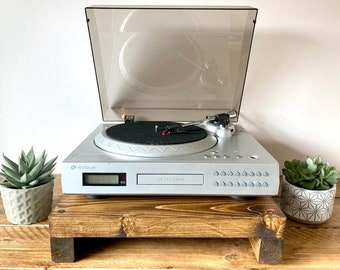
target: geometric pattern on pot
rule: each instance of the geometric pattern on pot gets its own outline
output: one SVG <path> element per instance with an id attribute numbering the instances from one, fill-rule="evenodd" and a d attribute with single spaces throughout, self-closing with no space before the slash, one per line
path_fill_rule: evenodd
<path id="1" fill-rule="evenodd" d="M 336 189 L 336 184 L 331 189 L 327 190 L 309 190 L 297 187 L 289 183 L 284 179 L 283 181 L 282 188 L 281 207 L 288 217 L 301 222 L 312 224 L 317 224 L 322 223 L 326 221 L 330 218 L 332 214 L 335 195 Z"/>
<path id="2" fill-rule="evenodd" d="M 46 219 L 51 211 L 52 206 L 52 202 L 54 181 L 50 181 L 44 185 L 28 189 L 13 189 L 5 187 L 1 187 L 1 193 L 7 219 L 14 224 L 31 224 Z"/>

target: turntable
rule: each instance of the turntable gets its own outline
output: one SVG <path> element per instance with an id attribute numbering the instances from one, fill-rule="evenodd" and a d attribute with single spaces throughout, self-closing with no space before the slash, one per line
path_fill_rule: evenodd
<path id="1" fill-rule="evenodd" d="M 103 121 L 63 162 L 62 188 L 64 193 L 94 195 L 198 195 L 221 196 L 250 196 L 277 195 L 279 182 L 278 163 L 258 142 L 237 123 L 239 115 L 248 62 L 257 13 L 257 9 L 251 7 L 143 6 L 93 6 L 85 9 L 101 105 Z"/>

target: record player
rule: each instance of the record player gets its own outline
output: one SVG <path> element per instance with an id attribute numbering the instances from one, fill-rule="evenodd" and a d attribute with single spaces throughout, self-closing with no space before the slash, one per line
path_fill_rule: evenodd
<path id="1" fill-rule="evenodd" d="M 247 7 L 203 6 L 93 6 L 85 9 L 101 105 L 103 121 L 63 162 L 62 188 L 64 193 L 94 195 L 170 195 L 249 196 L 276 195 L 279 187 L 279 172 L 278 163 L 257 141 L 238 124 L 241 103 L 257 12 L 257 8 Z"/>

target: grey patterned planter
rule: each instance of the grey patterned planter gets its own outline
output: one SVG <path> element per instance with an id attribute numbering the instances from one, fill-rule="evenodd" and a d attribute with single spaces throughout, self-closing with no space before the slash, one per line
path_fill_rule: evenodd
<path id="1" fill-rule="evenodd" d="M 298 221 L 302 223 L 311 224 L 318 224 L 323 223 L 330 219 L 332 214 L 335 195 L 336 189 L 336 184 L 331 189 L 327 190 L 309 190 L 297 187 L 287 182 L 284 177 L 282 185 L 281 203 L 281 208 L 289 218 Z"/>
<path id="2" fill-rule="evenodd" d="M 34 188 L 28 189 L 13 189 L 5 187 L 0 185 L 1 196 L 6 215 L 8 221 L 14 224 L 18 224 L 22 225 L 31 224 L 38 222 L 47 218 L 51 211 L 52 207 L 53 191 L 54 181 L 51 181 L 45 184 Z"/>

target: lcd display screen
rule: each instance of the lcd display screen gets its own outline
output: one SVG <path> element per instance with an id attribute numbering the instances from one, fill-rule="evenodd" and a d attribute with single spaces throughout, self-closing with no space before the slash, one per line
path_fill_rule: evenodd
<path id="1" fill-rule="evenodd" d="M 87 186 L 90 185 L 95 185 L 116 186 L 125 186 L 126 184 L 126 174 L 124 173 L 112 173 L 108 174 L 100 173 L 84 173 L 83 176 L 83 185 Z"/>

